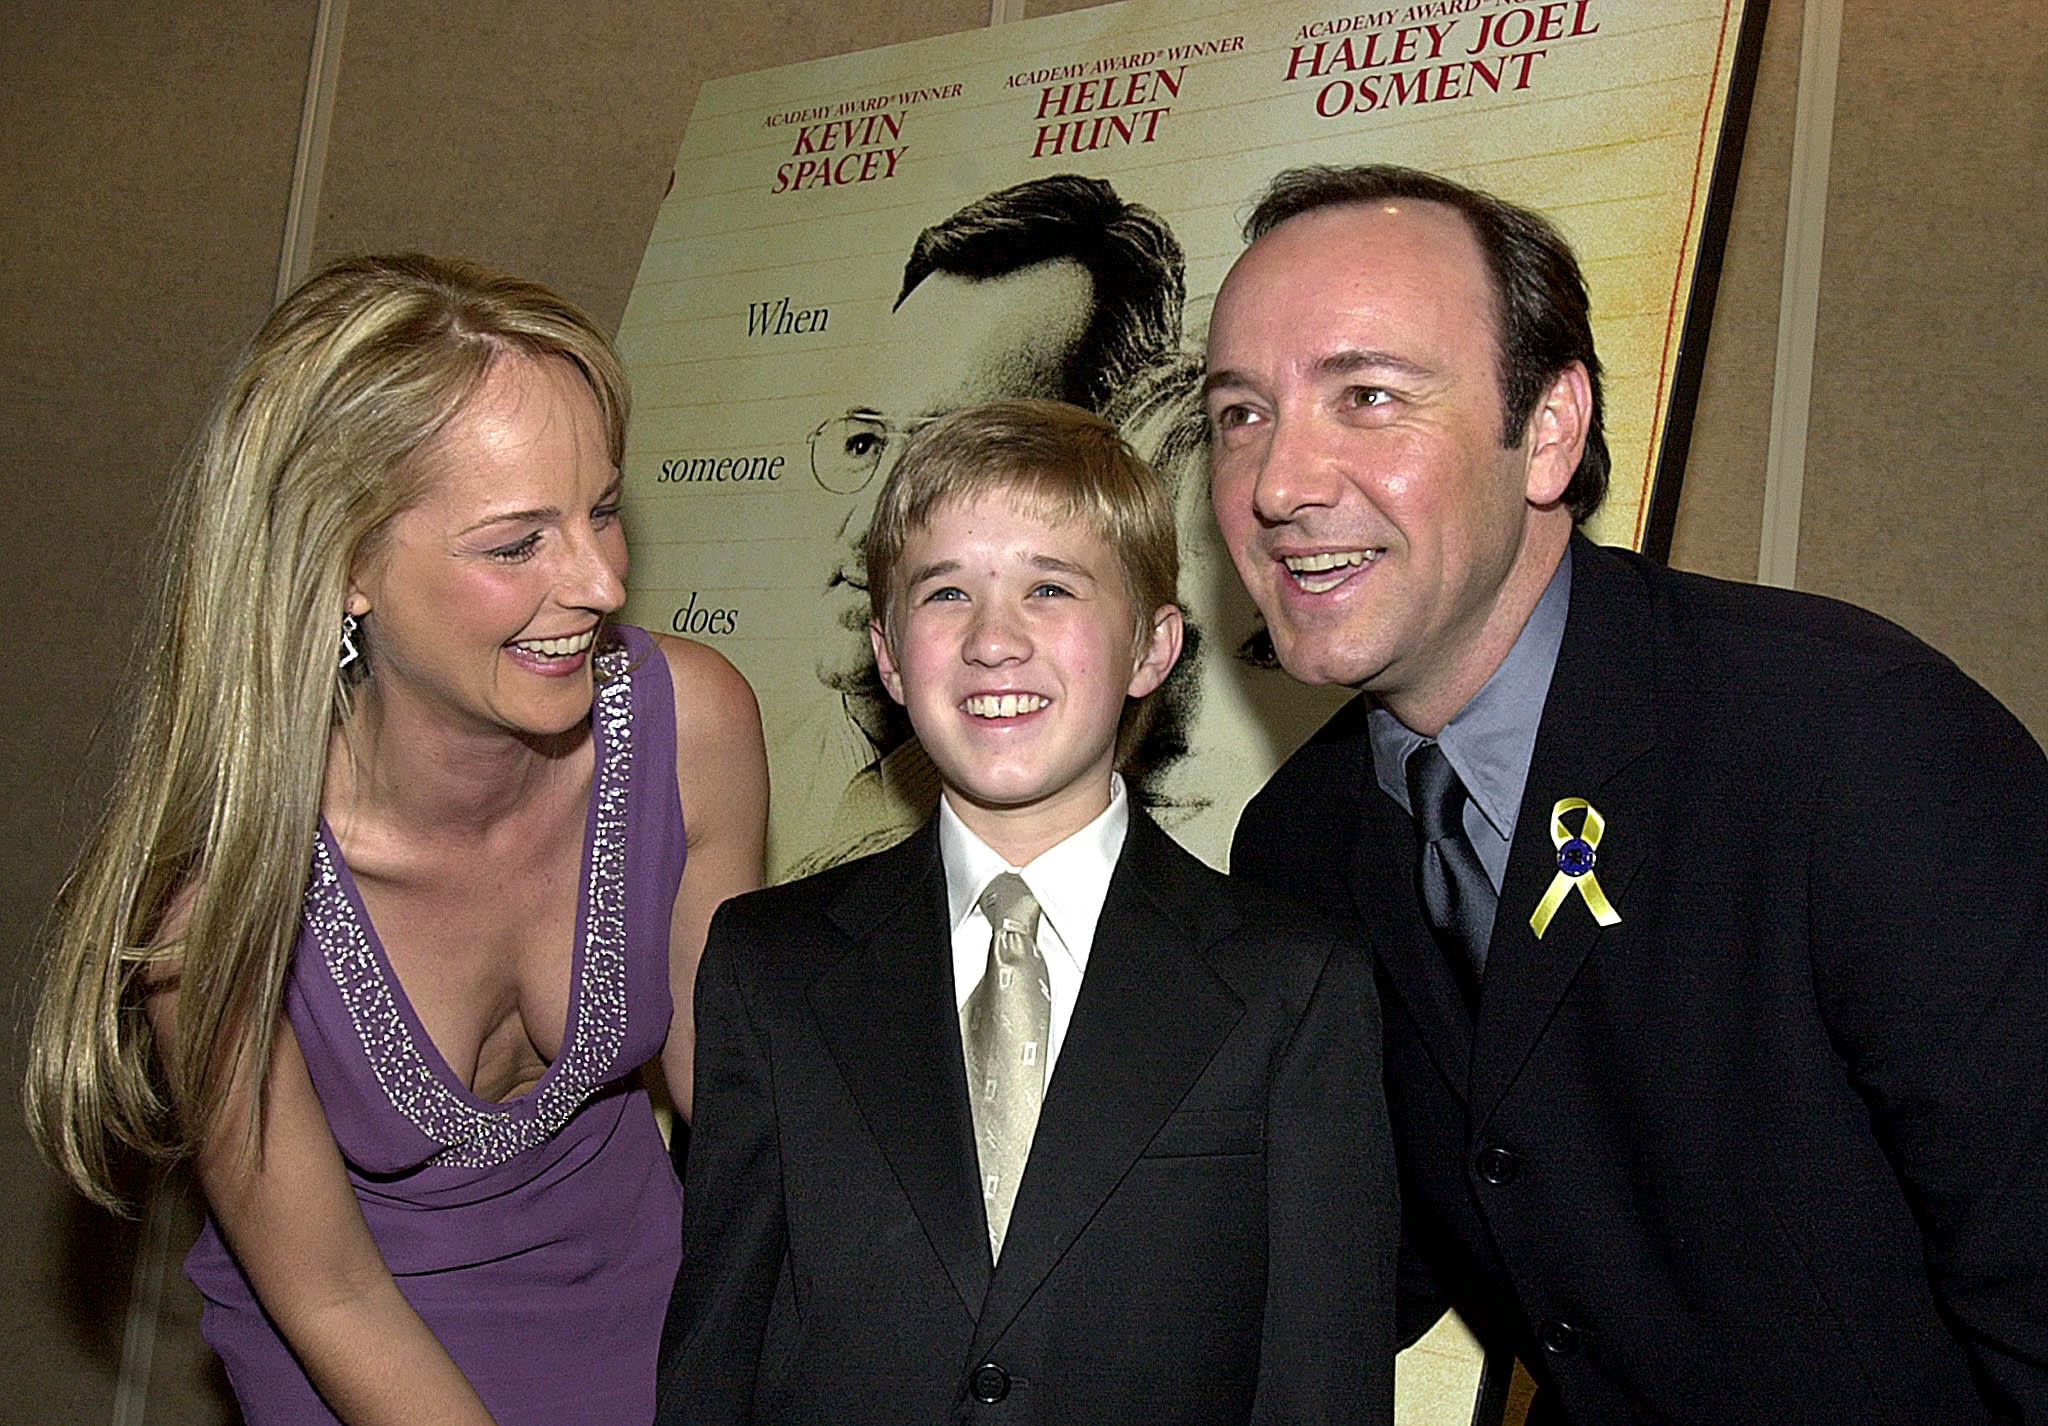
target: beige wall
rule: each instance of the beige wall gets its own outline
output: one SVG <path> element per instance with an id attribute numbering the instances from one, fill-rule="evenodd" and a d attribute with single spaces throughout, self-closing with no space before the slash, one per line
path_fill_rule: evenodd
<path id="1" fill-rule="evenodd" d="M 105 738 L 95 742 L 145 590 L 161 481 L 234 347 L 261 319 L 275 284 L 317 0 L 19 0 L 0 9 L 0 147 L 8 178 L 0 487 L 11 548 L 0 562 L 8 749 L 0 780 L 0 975 L 13 1025 L 22 1024 L 34 929 L 107 775 Z M 1799 546 L 1799 584 L 1874 606 L 1945 649 L 2048 737 L 2048 487 L 2035 472 L 2048 343 L 2048 171 L 2039 136 L 2048 130 L 2048 18 L 2030 0 L 1977 0 L 1946 6 L 1858 0 L 1843 23 Z M 696 90 L 703 78 L 984 24 L 986 0 L 865 0 L 820 8 L 784 0 L 554 6 L 487 0 L 453 8 L 411 0 L 351 0 L 313 234 L 314 260 L 352 249 L 412 246 L 466 254 L 547 280 L 617 322 Z M 1684 567 L 1752 579 L 1758 567 L 1799 72 L 1802 5 L 1773 4 L 1672 555 Z M 112 1423 L 135 1234 L 77 1206 L 28 1150 L 11 1092 L 0 1110 L 0 1175 L 18 1243 L 0 1262 L 0 1421 Z M 173 1271 L 146 1390 L 123 1405 L 122 1426 L 229 1420 L 194 1332 L 195 1303 Z M 22 1066 L 18 1031 L 0 1059 L 10 1085 Z M 168 1230 L 180 1253 L 192 1230 L 182 1211 Z M 1078 7 L 1074 0 L 1041 0 L 1031 14 Z"/>
<path id="2" fill-rule="evenodd" d="M 10 550 L 0 561 L 0 716 L 9 752 L 0 762 L 0 970 L 11 1027 L 24 1026 L 31 937 L 106 776 L 107 748 L 93 737 L 135 628 L 152 553 L 161 481 L 234 347 L 259 322 L 271 299 L 313 9 L 255 0 L 205 5 L 27 0 L 0 8 L 0 148 L 7 170 L 0 333 L 7 377 L 0 385 L 0 503 Z M 18 1027 L 0 1055 L 7 1091 L 0 1103 L 0 1186 L 15 1241 L 0 1259 L 1 1421 L 109 1423 L 133 1235 L 73 1200 L 32 1156 L 16 1105 L 22 1038 Z M 181 1376 L 202 1386 L 197 1353 L 166 1343 Z"/>

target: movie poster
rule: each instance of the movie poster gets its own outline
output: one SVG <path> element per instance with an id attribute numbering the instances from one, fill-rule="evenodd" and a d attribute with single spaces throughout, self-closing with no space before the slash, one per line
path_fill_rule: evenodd
<path id="1" fill-rule="evenodd" d="M 1604 542 L 1641 546 L 1674 391 L 1744 16 L 1739 0 L 1447 0 L 1389 5 L 1222 0 L 1132 1 L 732 78 L 703 87 L 620 333 L 637 396 L 626 468 L 633 622 L 712 643 L 748 676 L 761 701 L 771 765 L 770 877 L 782 880 L 891 843 L 926 818 L 937 792 L 933 771 L 875 680 L 858 548 L 875 495 L 903 440 L 936 414 L 987 396 L 1058 395 L 1104 413 L 1160 468 L 1178 508 L 1190 647 L 1132 772 L 1134 790 L 1184 846 L 1220 867 L 1241 805 L 1345 694 L 1302 688 L 1261 659 L 1262 631 L 1211 526 L 1196 386 L 1207 318 L 1253 200 L 1273 174 L 1299 164 L 1389 161 L 1434 170 L 1545 212 L 1576 246 L 1589 282 L 1605 381 L 1614 488 L 1590 532 Z"/>
<path id="2" fill-rule="evenodd" d="M 1392 161 L 1439 171 L 1541 209 L 1572 239 L 1586 268 L 1604 363 L 1615 486 L 1591 532 L 1604 542 L 1640 545 L 1701 236 L 1743 7 L 1729 0 L 1440 0 L 1387 7 L 1129 0 L 1088 10 L 767 71 L 704 86 L 620 333 L 637 394 L 626 480 L 634 566 L 628 618 L 715 644 L 749 677 L 762 703 L 773 777 L 770 871 L 779 880 L 885 844 L 922 820 L 935 796 L 932 771 L 874 678 L 857 544 L 893 451 L 927 417 L 989 395 L 1060 395 L 1111 415 L 1174 484 L 1183 548 L 1183 601 L 1197 636 L 1138 764 L 1141 796 L 1185 846 L 1220 866 L 1238 810 L 1274 766 L 1342 700 L 1261 665 L 1258 622 L 1210 525 L 1195 394 L 1205 322 L 1252 200 L 1272 174 L 1296 164 Z"/>

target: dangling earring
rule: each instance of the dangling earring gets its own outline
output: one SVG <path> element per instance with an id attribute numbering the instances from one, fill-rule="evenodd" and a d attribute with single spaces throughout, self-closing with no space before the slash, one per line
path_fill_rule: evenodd
<path id="1" fill-rule="evenodd" d="M 338 671 L 346 671 L 360 659 L 361 653 L 353 639 L 359 628 L 359 622 L 353 614 L 345 612 L 342 624 L 338 663 Z"/>

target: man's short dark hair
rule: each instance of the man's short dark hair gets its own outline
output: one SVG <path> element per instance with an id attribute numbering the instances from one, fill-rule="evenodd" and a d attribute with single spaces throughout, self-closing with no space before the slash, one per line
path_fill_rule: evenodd
<path id="1" fill-rule="evenodd" d="M 1554 378 L 1574 362 L 1583 363 L 1591 386 L 1591 413 L 1583 455 L 1564 493 L 1563 503 L 1580 524 L 1596 512 L 1607 491 L 1610 461 L 1604 435 L 1601 374 L 1590 323 L 1590 306 L 1582 271 L 1568 243 L 1551 223 L 1536 213 L 1437 175 L 1396 165 L 1372 164 L 1345 167 L 1315 166 L 1286 170 L 1274 178 L 1244 226 L 1247 244 L 1293 218 L 1326 207 L 1400 199 L 1432 202 L 1458 211 L 1468 223 L 1486 259 L 1495 296 L 1497 337 L 1504 417 L 1503 445 L 1517 446 L 1540 397 Z"/>
<path id="2" fill-rule="evenodd" d="M 1061 398 L 1096 413 L 1107 413 L 1116 397 L 1147 368 L 1180 345 L 1185 292 L 1183 252 L 1166 223 L 1149 208 L 1124 202 L 1107 181 L 1063 173 L 1022 183 L 981 197 L 920 234 L 906 264 L 897 307 L 934 271 L 976 281 L 996 278 L 1045 261 L 1071 259 L 1082 266 L 1092 278 L 1093 307 L 1087 328 L 1063 364 Z"/>

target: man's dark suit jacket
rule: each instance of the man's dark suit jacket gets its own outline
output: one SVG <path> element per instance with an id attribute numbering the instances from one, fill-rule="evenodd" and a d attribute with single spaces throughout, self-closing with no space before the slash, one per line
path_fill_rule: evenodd
<path id="1" fill-rule="evenodd" d="M 1378 1012 L 1368 958 L 1295 910 L 1203 867 L 1134 809 L 1047 1094 L 1000 1258 L 992 1270 L 967 1098 L 936 821 L 889 851 L 726 904 L 714 920 L 698 981 L 696 1110 L 685 1184 L 684 1266 L 665 1332 L 660 1422 L 894 1426 L 945 1421 L 1216 1423 L 1386 1422 L 1391 1417 L 1393 1300 L 1398 1211 L 1379 1072 Z"/>
<path id="2" fill-rule="evenodd" d="M 1489 1344 L 1513 1347 L 1544 1383 L 1548 1410 L 1574 1422 L 1802 1423 L 1811 1426 L 2048 1419 L 2048 775 L 2040 749 L 2010 715 L 1945 659 L 1896 627 L 1840 603 L 1692 577 L 1576 539 L 1567 626 L 1512 841 L 1475 1025 L 1417 907 L 1413 826 L 1376 784 L 1362 698 L 1345 708 L 1280 770 L 1243 815 L 1234 845 L 1234 872 L 1311 896 L 1358 927 L 1376 955 L 1386 1023 L 1387 1090 L 1405 1199 L 1402 1334 L 1414 1334 L 1451 1301 Z M 1529 918 L 1558 870 L 1550 816 L 1558 799 L 1585 797 L 1606 821 L 1594 871 L 1622 920 L 1602 930 L 1575 891 L 1539 940 Z"/>

